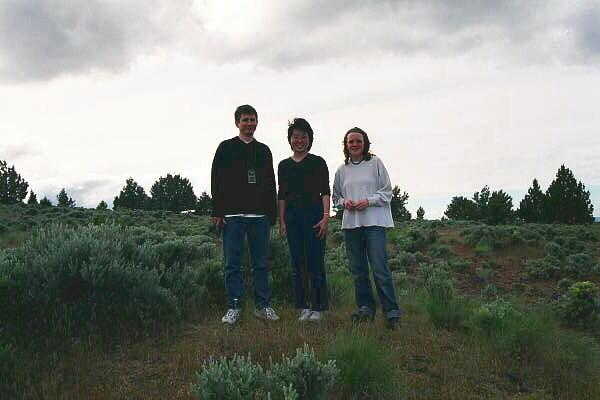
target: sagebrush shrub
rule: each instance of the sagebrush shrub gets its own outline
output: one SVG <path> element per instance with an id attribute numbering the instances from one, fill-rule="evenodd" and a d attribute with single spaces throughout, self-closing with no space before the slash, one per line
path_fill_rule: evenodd
<path id="1" fill-rule="evenodd" d="M 423 287 L 426 293 L 424 300 L 423 298 L 425 308 L 433 324 L 437 327 L 451 329 L 461 328 L 468 316 L 467 303 L 464 298 L 457 296 L 453 281 L 449 272 L 444 266 L 430 264 L 422 266 L 421 272 L 422 272 Z"/>
<path id="2" fill-rule="evenodd" d="M 0 309 L 6 317 L 4 329 L 20 340 L 30 340 L 96 333 L 109 335 L 123 331 L 138 333 L 146 332 L 181 321 L 188 311 L 196 309 L 202 302 L 205 293 L 203 267 L 206 261 L 201 259 L 196 248 L 188 244 L 170 241 L 154 244 L 142 242 L 134 233 L 140 231 L 113 225 L 91 226 L 76 228 L 54 225 L 35 232 L 23 246 L 12 251 L 0 251 L 0 281 L 6 296 L 0 304 Z"/>
<path id="3" fill-rule="evenodd" d="M 270 370 L 264 370 L 260 364 L 253 363 L 250 356 L 246 357 L 235 355 L 231 358 L 210 359 L 203 363 L 201 370 L 196 373 L 196 381 L 191 387 L 192 394 L 203 400 L 208 399 L 249 399 L 300 400 L 325 399 L 334 385 L 339 372 L 334 361 L 320 362 L 316 357 L 314 351 L 305 344 L 303 348 L 297 348 L 294 358 L 284 357 L 280 363 L 272 363 Z"/>
<path id="4" fill-rule="evenodd" d="M 548 242 L 545 246 L 545 251 L 546 255 L 553 257 L 559 260 L 563 260 L 565 256 L 565 252 L 561 245 L 555 242 Z"/>
<path id="5" fill-rule="evenodd" d="M 577 253 L 571 255 L 567 257 L 566 262 L 564 266 L 565 272 L 574 277 L 584 277 L 596 272 L 598 266 L 593 256 L 587 253 Z"/>
<path id="6" fill-rule="evenodd" d="M 499 298 L 491 302 L 486 303 L 477 308 L 473 314 L 472 321 L 474 326 L 488 336 L 497 335 L 502 335 L 506 330 L 511 320 L 519 317 L 518 312 L 511 303 L 501 298 Z"/>
<path id="7" fill-rule="evenodd" d="M 294 390 L 298 399 L 309 400 L 313 400 L 326 399 L 329 393 L 333 387 L 339 373 L 335 360 L 330 360 L 326 362 L 320 362 L 316 357 L 314 351 L 305 344 L 302 349 L 298 348 L 296 354 L 293 358 L 286 357 L 279 363 L 273 364 L 269 373 L 271 391 L 274 395 L 283 388 L 290 388 Z M 285 392 L 280 394 L 284 396 Z"/>
<path id="8" fill-rule="evenodd" d="M 237 400 L 243 400 L 259 398 L 266 398 L 268 385 L 267 376 L 262 367 L 258 364 L 252 362 L 250 356 L 247 357 L 235 355 L 230 359 L 225 358 L 215 359 L 210 359 L 204 363 L 201 369 L 196 375 L 196 383 L 192 384 L 191 389 L 193 395 L 203 400 L 220 400 L 224 399 Z"/>
<path id="9" fill-rule="evenodd" d="M 561 272 L 561 264 L 560 260 L 551 256 L 547 256 L 541 259 L 528 260 L 525 266 L 525 274 L 529 277 L 535 279 L 547 279 L 554 278 L 560 276 Z"/>
<path id="10" fill-rule="evenodd" d="M 573 326 L 590 326 L 598 322 L 600 315 L 600 300 L 599 296 L 600 290 L 595 283 L 588 281 L 577 282 L 570 287 L 567 292 L 559 299 L 558 306 L 559 314 L 566 323 Z"/>

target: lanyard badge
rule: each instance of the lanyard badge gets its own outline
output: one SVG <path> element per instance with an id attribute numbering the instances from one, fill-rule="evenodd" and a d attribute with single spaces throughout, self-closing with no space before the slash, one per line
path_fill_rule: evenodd
<path id="1" fill-rule="evenodd" d="M 248 169 L 248 183 L 251 184 L 256 184 L 256 173 L 255 169 L 251 168 L 252 169 Z"/>

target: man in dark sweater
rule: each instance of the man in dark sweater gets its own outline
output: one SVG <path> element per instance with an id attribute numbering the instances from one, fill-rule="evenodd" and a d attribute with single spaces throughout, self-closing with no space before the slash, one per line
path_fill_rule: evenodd
<path id="1" fill-rule="evenodd" d="M 225 283 L 228 299 L 228 310 L 221 322 L 233 325 L 240 319 L 244 285 L 241 272 L 241 262 L 244 240 L 247 236 L 251 256 L 254 282 L 255 316 L 268 320 L 279 320 L 278 316 L 270 305 L 271 291 L 268 278 L 267 261 L 270 227 L 276 221 L 276 194 L 272 155 L 268 147 L 254 139 L 254 133 L 258 122 L 257 111 L 250 104 L 237 107 L 234 116 L 239 135 L 220 143 L 213 159 L 211 174 L 211 187 L 213 202 L 213 221 L 217 227 L 223 229 L 223 245 L 225 264 Z"/>

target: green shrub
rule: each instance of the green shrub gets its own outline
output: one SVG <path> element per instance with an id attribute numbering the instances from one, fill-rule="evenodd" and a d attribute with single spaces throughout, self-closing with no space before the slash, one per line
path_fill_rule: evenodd
<path id="1" fill-rule="evenodd" d="M 243 400 L 259 398 L 266 398 L 266 394 L 265 389 L 268 387 L 267 376 L 260 365 L 252 362 L 250 356 L 246 358 L 242 356 L 234 355 L 232 359 L 222 358 L 218 360 L 211 359 L 204 363 L 201 370 L 196 375 L 196 383 L 192 385 L 191 390 L 193 395 L 203 400 L 219 400 L 223 399 L 238 400 Z"/>
<path id="2" fill-rule="evenodd" d="M 559 276 L 561 272 L 561 264 L 560 260 L 551 256 L 547 256 L 541 259 L 528 260 L 525 266 L 525 273 L 529 278 L 538 279 L 546 279 L 555 278 Z"/>
<path id="3" fill-rule="evenodd" d="M 463 259 L 459 258 L 454 258 L 449 261 L 449 265 L 452 270 L 459 272 L 463 272 L 467 270 L 468 270 L 472 263 L 468 260 Z"/>
<path id="4" fill-rule="evenodd" d="M 587 276 L 597 271 L 597 264 L 594 259 L 590 254 L 586 253 L 576 253 L 578 254 L 573 254 L 567 257 L 566 262 L 564 266 L 565 272 L 574 277 L 582 277 Z"/>
<path id="5" fill-rule="evenodd" d="M 14 381 L 15 355 L 13 347 L 11 345 L 0 340 L 0 396 L 8 396 L 5 398 L 14 398 L 16 390 L 14 386 L 15 382 Z"/>
<path id="6" fill-rule="evenodd" d="M 272 364 L 270 371 L 264 371 L 260 365 L 252 362 L 250 356 L 246 357 L 235 355 L 230 359 L 222 358 L 218 360 L 210 359 L 204 363 L 200 371 L 196 375 L 196 383 L 192 384 L 191 390 L 193 395 L 201 399 L 251 399 L 294 400 L 325 399 L 332 388 L 339 372 L 333 360 L 322 362 L 318 361 L 312 349 L 306 345 L 301 349 L 296 349 L 296 356 L 292 358 L 284 357 L 280 363 Z"/>
<path id="7" fill-rule="evenodd" d="M 4 329 L 20 340 L 43 340 L 48 337 L 59 341 L 60 337 L 98 333 L 107 338 L 122 331 L 137 333 L 149 332 L 179 322 L 189 311 L 198 309 L 204 294 L 202 260 L 193 258 L 194 250 L 184 247 L 179 253 L 181 260 L 166 250 L 159 245 L 138 244 L 132 230 L 112 225 L 89 226 L 78 229 L 55 225 L 38 231 L 21 247 L 0 257 L 0 282 L 6 282 L 7 300 L 0 303 L 0 312 L 6 316 Z"/>
<path id="8" fill-rule="evenodd" d="M 473 313 L 472 322 L 474 327 L 488 336 L 499 335 L 503 335 L 506 331 L 509 324 L 512 320 L 518 317 L 517 312 L 511 303 L 501 298 L 499 298 L 491 302 L 482 305 Z"/>
<path id="9" fill-rule="evenodd" d="M 292 388 L 298 399 L 311 400 L 326 399 L 334 384 L 339 373 L 335 360 L 330 360 L 324 363 L 317 360 L 314 351 L 305 344 L 303 348 L 296 349 L 296 356 L 292 358 L 284 357 L 281 362 L 271 366 L 271 371 L 269 375 L 270 381 L 271 392 L 275 394 L 282 388 Z M 285 393 L 282 390 L 281 397 L 285 397 Z"/>
<path id="10" fill-rule="evenodd" d="M 548 242 L 545 247 L 545 251 L 546 255 L 553 257 L 559 260 L 560 260 L 564 259 L 565 255 L 565 251 L 562 247 L 562 246 L 555 242 Z"/>
<path id="11" fill-rule="evenodd" d="M 481 291 L 481 296 L 484 298 L 493 298 L 497 297 L 498 293 L 498 289 L 494 284 L 490 283 L 485 286 Z"/>
<path id="12" fill-rule="evenodd" d="M 413 253 L 415 252 L 424 250 L 427 246 L 436 242 L 438 238 L 438 234 L 435 229 L 411 227 L 405 235 L 400 236 L 396 239 L 396 243 L 401 250 Z"/>
<path id="13" fill-rule="evenodd" d="M 389 350 L 372 337 L 354 328 L 351 332 L 338 334 L 334 342 L 330 345 L 327 353 L 329 358 L 335 360 L 340 372 L 339 377 L 342 398 L 346 399 L 357 398 L 386 398 L 394 396 L 394 364 L 391 360 Z"/>
<path id="14" fill-rule="evenodd" d="M 436 258 L 447 259 L 451 256 L 453 255 L 453 253 L 450 247 L 451 246 L 445 245 L 438 244 L 431 246 L 429 253 L 432 257 Z"/>
<path id="15" fill-rule="evenodd" d="M 423 285 L 426 295 L 423 300 L 425 308 L 432 322 L 436 327 L 441 328 L 454 329 L 463 327 L 464 323 L 468 316 L 468 305 L 465 299 L 457 296 L 455 291 L 454 284 L 449 272 L 444 268 L 438 265 L 429 264 L 422 267 Z"/>
<path id="16" fill-rule="evenodd" d="M 596 284 L 588 281 L 574 283 L 563 296 L 559 299 L 558 306 L 559 315 L 568 325 L 575 326 L 590 326 L 598 322 L 600 315 L 600 305 L 599 290 Z"/>

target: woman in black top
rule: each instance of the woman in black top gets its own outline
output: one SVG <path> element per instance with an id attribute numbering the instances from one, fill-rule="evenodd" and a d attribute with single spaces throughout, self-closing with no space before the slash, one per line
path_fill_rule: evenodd
<path id="1" fill-rule="evenodd" d="M 322 319 L 323 313 L 328 307 L 328 295 L 324 262 L 325 240 L 329 218 L 330 198 L 329 175 L 327 166 L 323 158 L 309 153 L 313 140 L 313 132 L 308 122 L 301 118 L 295 118 L 288 128 L 288 140 L 293 152 L 292 156 L 280 162 L 278 168 L 279 191 L 278 195 L 280 224 L 280 233 L 287 236 L 293 270 L 293 281 L 295 296 L 295 306 L 300 311 L 299 321 L 318 321 Z"/>

